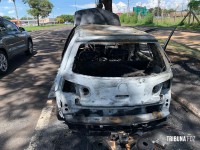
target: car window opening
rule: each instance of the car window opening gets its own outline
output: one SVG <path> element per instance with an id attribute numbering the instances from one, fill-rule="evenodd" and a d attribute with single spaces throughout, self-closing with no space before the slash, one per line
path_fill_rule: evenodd
<path id="1" fill-rule="evenodd" d="M 161 55 L 157 46 L 155 43 L 113 43 L 115 44 L 109 43 L 87 43 L 85 44 L 81 44 L 76 55 L 75 60 L 73 66 L 73 72 L 80 74 L 91 76 L 102 77 L 126 77 L 145 76 L 153 74 L 157 74 L 166 70 L 165 65 Z"/>

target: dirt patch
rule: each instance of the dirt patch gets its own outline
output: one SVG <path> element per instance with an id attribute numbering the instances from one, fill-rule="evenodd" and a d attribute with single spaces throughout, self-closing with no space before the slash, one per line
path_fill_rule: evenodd
<path id="1" fill-rule="evenodd" d="M 200 33 L 185 32 L 175 31 L 174 36 L 173 34 L 172 40 L 178 43 L 180 43 L 195 49 L 200 50 Z M 159 30 L 161 31 L 154 32 L 153 35 L 154 35 L 158 38 L 156 39 L 163 39 L 163 40 L 168 38 L 168 34 L 169 35 L 171 31 L 169 30 Z"/>

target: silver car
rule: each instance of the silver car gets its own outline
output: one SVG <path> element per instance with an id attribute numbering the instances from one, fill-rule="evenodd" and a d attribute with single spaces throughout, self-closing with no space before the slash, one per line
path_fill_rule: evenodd
<path id="1" fill-rule="evenodd" d="M 111 125 L 122 126 L 135 126 L 147 124 L 157 121 L 165 121 L 169 113 L 169 109 L 171 98 L 171 84 L 173 76 L 169 61 L 163 49 L 155 38 L 151 35 L 139 30 L 133 28 L 105 25 L 83 25 L 74 28 L 71 33 L 66 44 L 61 65 L 57 74 L 53 88 L 54 94 L 57 104 L 57 113 L 58 119 L 64 119 L 68 125 L 94 125 L 102 127 Z"/>
<path id="2" fill-rule="evenodd" d="M 17 55 L 25 52 L 28 55 L 32 55 L 33 53 L 33 45 L 32 38 L 28 32 L 26 32 L 24 28 L 20 27 L 18 27 L 13 23 L 1 17 L 0 18 L 0 74 L 5 74 L 8 72 L 9 68 L 9 63 L 13 57 Z"/>

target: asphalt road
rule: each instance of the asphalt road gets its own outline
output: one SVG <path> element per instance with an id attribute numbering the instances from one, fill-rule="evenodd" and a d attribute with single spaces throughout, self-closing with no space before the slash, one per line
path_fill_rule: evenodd
<path id="1" fill-rule="evenodd" d="M 88 136 L 78 133 L 73 133 L 68 129 L 67 125 L 62 122 L 57 120 L 55 116 L 55 101 L 52 101 L 47 98 L 48 94 L 60 63 L 61 54 L 64 44 L 60 42 L 61 39 L 66 38 L 70 31 L 70 27 L 58 27 L 58 29 L 54 28 L 42 31 L 37 31 L 32 33 L 34 45 L 35 55 L 31 57 L 28 57 L 23 54 L 15 57 L 11 64 L 9 74 L 5 76 L 0 76 L 0 145 L 0 149 L 5 150 L 37 149 L 60 150 L 88 149 L 92 146 L 94 141 L 100 137 Z M 143 138 L 147 138 L 152 141 L 159 140 L 161 143 L 166 145 L 166 149 L 177 149 L 192 150 L 199 149 L 200 145 L 200 119 L 196 117 L 176 102 L 172 100 L 170 110 L 171 114 L 166 124 L 153 129 L 147 132 L 140 132 L 140 134 Z M 167 136 L 195 136 L 194 141 L 182 142 L 171 142 L 167 141 Z M 106 135 L 103 139 L 107 139 Z"/>

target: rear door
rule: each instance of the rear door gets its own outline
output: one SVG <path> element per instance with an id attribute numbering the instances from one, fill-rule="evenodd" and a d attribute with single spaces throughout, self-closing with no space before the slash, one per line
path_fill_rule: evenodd
<path id="1" fill-rule="evenodd" d="M 9 21 L 5 20 L 3 21 L 5 26 L 5 27 L 7 31 L 7 34 L 12 37 L 12 40 L 8 42 L 10 42 L 12 46 L 10 47 L 12 47 L 11 50 L 13 52 L 10 52 L 14 55 L 18 54 L 26 50 L 27 47 L 26 36 L 23 32 L 20 31 L 16 25 Z"/>
<path id="2" fill-rule="evenodd" d="M 15 38 L 14 34 L 12 34 L 9 32 L 7 30 L 3 21 L 3 18 L 0 22 L 0 26 L 1 30 L 0 31 L 0 35 L 1 39 L 0 40 L 1 46 L 4 46 L 1 48 L 5 48 L 7 50 L 8 54 L 8 56 L 12 57 L 14 54 L 16 47 L 15 42 Z"/>

